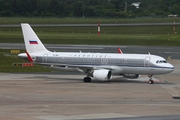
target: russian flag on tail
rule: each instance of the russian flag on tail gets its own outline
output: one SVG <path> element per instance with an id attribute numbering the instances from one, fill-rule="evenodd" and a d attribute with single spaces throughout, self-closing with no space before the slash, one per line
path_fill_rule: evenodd
<path id="1" fill-rule="evenodd" d="M 32 44 L 37 44 L 39 43 L 35 40 L 30 40 L 29 43 Z"/>

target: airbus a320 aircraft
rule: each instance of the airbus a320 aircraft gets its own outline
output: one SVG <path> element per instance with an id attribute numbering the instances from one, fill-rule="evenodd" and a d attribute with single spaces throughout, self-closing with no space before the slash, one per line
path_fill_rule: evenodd
<path id="1" fill-rule="evenodd" d="M 54 68 L 67 70 L 65 69 L 73 69 L 86 74 L 87 76 L 82 80 L 85 82 L 91 82 L 91 77 L 98 80 L 107 81 L 111 79 L 113 75 L 120 75 L 127 78 L 132 78 L 136 79 L 137 78 L 141 75 L 148 75 L 149 79 L 148 84 L 153 84 L 154 83 L 153 79 L 153 75 L 157 75 L 171 73 L 174 69 L 174 67 L 163 58 L 159 56 L 155 55 L 147 54 L 122 54 L 122 50 L 121 52 L 116 54 L 116 53 L 111 54 L 109 53 L 93 53 L 71 52 L 52 52 L 48 50 L 47 50 L 33 30 L 29 24 L 22 23 L 24 24 L 21 24 L 24 40 L 26 49 L 26 53 L 22 53 L 17 56 L 19 57 L 41 65 L 48 66 Z"/>

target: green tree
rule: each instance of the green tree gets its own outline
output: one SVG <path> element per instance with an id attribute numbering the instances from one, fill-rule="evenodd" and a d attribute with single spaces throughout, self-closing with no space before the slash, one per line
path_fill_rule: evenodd
<path id="1" fill-rule="evenodd" d="M 179 6 L 176 4 L 172 6 L 171 13 L 174 14 L 179 14 L 180 12 L 180 6 Z"/>
<path id="2" fill-rule="evenodd" d="M 80 17 L 84 16 L 83 15 L 83 3 L 80 1 L 76 1 L 78 2 L 73 3 L 73 16 Z"/>
<path id="3" fill-rule="evenodd" d="M 2 6 L 1 13 L 0 12 L 1 16 L 8 16 L 6 17 L 10 16 L 14 15 L 13 14 L 11 10 L 12 8 L 11 4 L 8 2 L 4 3 L 6 4 L 2 4 L 1 8 Z"/>

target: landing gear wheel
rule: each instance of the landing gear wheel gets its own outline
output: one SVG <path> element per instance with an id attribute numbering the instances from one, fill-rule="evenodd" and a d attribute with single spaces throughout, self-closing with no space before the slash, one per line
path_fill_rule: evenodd
<path id="1" fill-rule="evenodd" d="M 150 78 L 148 82 L 150 84 L 154 84 L 153 77 L 153 75 L 148 75 L 149 79 Z"/>
<path id="2" fill-rule="evenodd" d="M 153 80 L 149 80 L 148 82 L 149 84 L 153 84 L 155 82 Z"/>
<path id="3" fill-rule="evenodd" d="M 86 77 L 82 80 L 86 83 L 90 83 L 91 82 L 91 78 L 90 77 Z"/>

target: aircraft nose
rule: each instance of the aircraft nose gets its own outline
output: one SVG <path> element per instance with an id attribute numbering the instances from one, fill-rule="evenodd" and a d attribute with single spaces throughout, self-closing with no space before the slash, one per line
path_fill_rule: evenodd
<path id="1" fill-rule="evenodd" d="M 173 65 L 169 63 L 168 68 L 169 68 L 169 72 L 173 72 L 174 70 L 174 66 Z"/>

